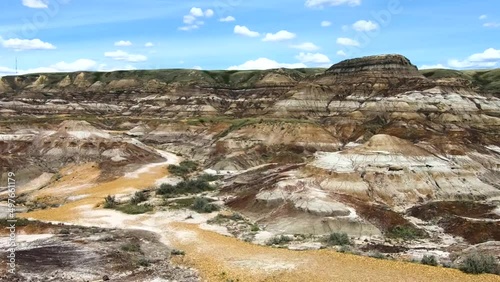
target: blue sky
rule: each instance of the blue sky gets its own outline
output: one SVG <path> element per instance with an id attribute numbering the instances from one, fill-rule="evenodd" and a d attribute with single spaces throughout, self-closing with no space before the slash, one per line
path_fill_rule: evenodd
<path id="1" fill-rule="evenodd" d="M 149 0 L 4 0 L 0 2 L 0 76 L 14 73 L 16 56 L 20 73 L 95 70 L 182 68 L 223 69 L 259 69 L 283 67 L 326 67 L 348 58 L 378 54 L 397 53 L 405 55 L 420 68 L 438 67 L 461 69 L 493 68 L 500 67 L 500 0 L 444 0 L 438 1 L 418 0 L 201 0 L 195 1 Z"/>

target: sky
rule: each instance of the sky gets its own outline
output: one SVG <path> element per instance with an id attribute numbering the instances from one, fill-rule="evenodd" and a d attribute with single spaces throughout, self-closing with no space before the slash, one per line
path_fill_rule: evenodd
<path id="1" fill-rule="evenodd" d="M 495 0 L 284 0 L 27 0 L 1 0 L 0 8 L 0 76 L 16 73 L 16 59 L 18 73 L 55 72 L 67 72 L 88 70 L 107 71 L 117 70 L 178 68 L 211 70 L 328 67 L 345 59 L 380 54 L 401 54 L 407 57 L 419 68 L 483 69 L 500 67 L 500 1 Z"/>

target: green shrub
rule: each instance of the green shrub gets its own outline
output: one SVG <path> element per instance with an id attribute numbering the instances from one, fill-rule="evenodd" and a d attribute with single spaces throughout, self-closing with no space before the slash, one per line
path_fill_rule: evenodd
<path id="1" fill-rule="evenodd" d="M 326 241 L 328 245 L 336 245 L 340 246 L 347 245 L 351 245 L 351 242 L 347 234 L 345 233 L 338 233 L 334 232 L 329 235 Z"/>
<path id="2" fill-rule="evenodd" d="M 128 243 L 121 245 L 120 249 L 123 251 L 128 252 L 140 252 L 140 245 L 136 243 Z"/>
<path id="3" fill-rule="evenodd" d="M 162 183 L 157 191 L 157 194 L 160 195 L 165 195 L 174 194 L 175 190 L 175 187 L 172 185 L 165 183 Z"/>
<path id="4" fill-rule="evenodd" d="M 421 230 L 419 230 L 416 228 L 410 225 L 400 225 L 396 226 L 391 229 L 390 230 L 387 235 L 389 237 L 396 238 L 400 238 L 404 240 L 412 240 L 423 237 L 424 235 Z"/>
<path id="5" fill-rule="evenodd" d="M 187 160 L 184 160 L 186 161 L 182 161 L 179 165 L 169 165 L 168 168 L 169 172 L 174 175 L 179 176 L 184 178 L 189 174 L 196 171 L 199 165 L 195 162 Z"/>
<path id="6" fill-rule="evenodd" d="M 138 261 L 138 265 L 144 267 L 149 267 L 151 263 L 150 262 L 150 261 L 145 258 L 140 258 Z"/>
<path id="7" fill-rule="evenodd" d="M 107 195 L 109 196 L 105 197 L 104 208 L 109 209 L 115 208 L 115 207 L 117 204 L 115 196 Z"/>
<path id="8" fill-rule="evenodd" d="M 261 230 L 260 229 L 258 225 L 257 224 L 253 224 L 251 227 L 251 231 L 253 232 L 257 232 Z"/>
<path id="9" fill-rule="evenodd" d="M 181 250 L 175 249 L 174 248 L 171 252 L 171 255 L 176 256 L 181 256 L 185 255 L 185 252 Z"/>
<path id="10" fill-rule="evenodd" d="M 131 198 L 130 202 L 131 204 L 136 205 L 143 202 L 147 201 L 148 197 L 143 191 L 139 191 L 134 194 L 135 195 Z"/>
<path id="11" fill-rule="evenodd" d="M 161 184 L 159 189 L 157 190 L 157 194 L 166 196 L 173 195 L 196 194 L 207 191 L 211 191 L 215 190 L 215 187 L 211 186 L 208 182 L 200 179 L 194 180 L 188 180 L 180 182 L 174 186 L 169 184 Z"/>
<path id="12" fill-rule="evenodd" d="M 152 206 L 148 204 L 142 205 L 127 204 L 125 205 L 121 205 L 116 207 L 116 209 L 124 213 L 129 214 L 135 215 L 137 214 L 141 214 L 152 211 L 153 209 L 153 207 Z"/>
<path id="13" fill-rule="evenodd" d="M 477 254 L 473 254 L 466 257 L 462 264 L 460 265 L 459 269 L 465 273 L 476 274 L 488 273 L 495 274 L 499 274 L 499 266 L 494 257 L 490 255 Z"/>
<path id="14" fill-rule="evenodd" d="M 421 264 L 433 266 L 437 266 L 438 264 L 436 257 L 433 255 L 427 256 L 429 255 L 424 255 L 422 259 L 421 260 Z"/>
<path id="15" fill-rule="evenodd" d="M 273 245 L 280 245 L 285 244 L 293 240 L 287 236 L 281 235 L 277 236 L 275 236 L 270 239 L 266 242 L 266 245 L 272 246 Z"/>
<path id="16" fill-rule="evenodd" d="M 212 203 L 210 203 L 208 199 L 204 198 L 196 197 L 198 198 L 195 198 L 194 202 L 191 208 L 196 211 L 200 213 L 210 213 L 216 211 L 218 211 L 220 208 L 216 205 Z"/>

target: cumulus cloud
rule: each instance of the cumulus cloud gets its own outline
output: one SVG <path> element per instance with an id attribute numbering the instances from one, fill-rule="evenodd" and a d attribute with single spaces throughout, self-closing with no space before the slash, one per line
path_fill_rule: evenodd
<path id="1" fill-rule="evenodd" d="M 48 8 L 48 0 L 22 0 L 22 4 L 27 7 L 37 9 L 41 9 Z"/>
<path id="2" fill-rule="evenodd" d="M 378 24 L 371 21 L 361 20 L 359 20 L 352 25 L 353 29 L 357 31 L 372 31 L 378 29 Z"/>
<path id="3" fill-rule="evenodd" d="M 193 7 L 192 9 L 191 7 L 190 14 L 193 15 L 195 17 L 200 17 L 204 16 L 204 13 L 202 9 L 201 8 Z"/>
<path id="4" fill-rule="evenodd" d="M 249 37 L 256 37 L 260 36 L 260 33 L 255 31 L 251 31 L 250 29 L 245 26 L 236 25 L 234 29 L 234 33 L 237 34 Z"/>
<path id="5" fill-rule="evenodd" d="M 420 69 L 441 69 L 448 68 L 442 64 L 436 64 L 434 65 L 423 65 L 418 68 Z"/>
<path id="6" fill-rule="evenodd" d="M 88 59 L 79 59 L 72 62 L 68 62 L 62 61 L 51 65 L 46 67 L 40 67 L 21 70 L 18 70 L 18 74 L 43 73 L 64 72 L 86 71 L 95 69 L 97 64 L 95 61 Z M 0 66 L 0 76 L 11 75 L 15 75 L 16 73 L 14 69 L 9 68 Z"/>
<path id="7" fill-rule="evenodd" d="M 17 51 L 26 50 L 39 50 L 56 49 L 56 48 L 53 44 L 46 42 L 41 41 L 43 40 L 37 39 L 23 39 L 15 38 L 4 40 L 0 37 L 0 42 L 4 48 L 11 49 L 13 49 Z"/>
<path id="8" fill-rule="evenodd" d="M 113 44 L 116 46 L 123 47 L 128 46 L 132 46 L 132 42 L 131 41 L 127 41 L 121 40 L 122 41 L 118 41 Z"/>
<path id="9" fill-rule="evenodd" d="M 300 44 L 296 45 L 292 45 L 289 47 L 293 48 L 306 51 L 315 51 L 321 49 L 313 43 L 309 42 L 307 42 Z"/>
<path id="10" fill-rule="evenodd" d="M 219 19 L 220 22 L 231 22 L 237 20 L 232 16 L 227 16 L 227 17 Z"/>
<path id="11" fill-rule="evenodd" d="M 321 24 L 322 27 L 327 27 L 331 26 L 331 22 L 329 21 L 322 21 Z"/>
<path id="12" fill-rule="evenodd" d="M 349 38 L 337 38 L 336 43 L 340 45 L 347 46 L 360 46 L 360 43 L 357 41 L 353 39 Z"/>
<path id="13" fill-rule="evenodd" d="M 331 61 L 330 60 L 326 55 L 319 53 L 305 53 L 301 52 L 300 54 L 295 57 L 298 60 L 302 63 L 317 63 L 321 64 L 324 63 L 328 63 Z"/>
<path id="14" fill-rule="evenodd" d="M 280 63 L 276 61 L 266 58 L 259 58 L 257 59 L 248 61 L 240 65 L 234 66 L 229 67 L 228 70 L 260 70 L 280 68 L 304 68 L 308 67 L 305 64 L 301 63 L 294 63 L 290 64 L 286 63 Z"/>
<path id="15" fill-rule="evenodd" d="M 190 10 L 189 14 L 183 16 L 183 22 L 186 26 L 179 27 L 179 30 L 187 31 L 199 28 L 200 26 L 204 24 L 203 20 L 198 19 L 204 17 L 209 18 L 213 16 L 214 15 L 214 11 L 212 9 L 208 9 L 204 11 L 200 8 L 196 7 L 192 7 Z"/>
<path id="16" fill-rule="evenodd" d="M 147 42 L 147 44 L 146 42 L 144 46 L 149 48 L 150 47 L 154 47 L 155 46 L 154 43 L 150 42 Z"/>
<path id="17" fill-rule="evenodd" d="M 357 6 L 361 5 L 362 0 L 306 0 L 305 5 L 306 7 L 313 8 L 322 8 L 326 6 L 338 6 L 342 5 Z"/>
<path id="18" fill-rule="evenodd" d="M 113 60 L 132 62 L 142 62 L 147 60 L 148 59 L 146 56 L 139 54 L 130 54 L 126 52 L 121 50 L 116 50 L 118 51 L 106 52 L 105 52 L 104 56 L 110 58 L 115 59 Z"/>
<path id="19" fill-rule="evenodd" d="M 204 12 L 205 17 L 208 17 L 209 18 L 213 16 L 214 15 L 214 11 L 211 9 L 209 9 Z"/>
<path id="20" fill-rule="evenodd" d="M 192 69 L 197 70 L 202 70 L 202 67 L 200 66 L 193 66 Z"/>
<path id="21" fill-rule="evenodd" d="M 452 59 L 448 61 L 448 66 L 455 68 L 489 68 L 496 67 L 500 61 L 500 49 L 490 48 L 481 53 L 476 53 L 463 60 Z"/>
<path id="22" fill-rule="evenodd" d="M 340 50 L 336 52 L 337 56 L 345 57 L 348 55 L 342 50 Z"/>
<path id="23" fill-rule="evenodd" d="M 262 39 L 262 41 L 283 41 L 292 39 L 296 37 L 296 34 L 290 32 L 286 30 L 281 30 L 274 34 L 270 33 L 267 33 L 265 37 L 265 38 Z"/>

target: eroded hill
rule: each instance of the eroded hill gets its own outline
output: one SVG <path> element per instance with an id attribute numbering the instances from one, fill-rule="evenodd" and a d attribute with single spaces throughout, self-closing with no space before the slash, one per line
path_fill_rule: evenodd
<path id="1" fill-rule="evenodd" d="M 347 60 L 326 69 L 281 69 L 262 71 L 216 71 L 174 70 L 97 73 L 43 74 L 0 78 L 0 165 L 17 171 L 25 216 L 45 220 L 96 224 L 104 196 L 114 195 L 126 202 L 135 191 L 144 190 L 151 194 L 149 214 L 144 217 L 146 228 L 152 228 L 153 223 L 168 224 L 158 219 L 160 213 L 166 212 L 169 219 L 172 203 L 190 204 L 191 194 L 165 197 L 157 189 L 162 183 L 177 185 L 181 179 L 172 176 L 167 166 L 189 160 L 197 164 L 197 169 L 189 177 L 201 177 L 201 173 L 218 174 L 218 189 L 207 194 L 214 203 L 243 216 L 236 222 L 212 219 L 213 230 L 258 244 L 264 244 L 263 238 L 276 235 L 292 236 L 290 249 L 316 249 L 324 246 L 321 236 L 334 232 L 346 232 L 360 250 L 388 252 L 397 258 L 420 258 L 425 254 L 434 254 L 442 264 L 461 262 L 465 254 L 479 251 L 499 257 L 500 225 L 500 102 L 496 86 L 496 70 L 471 72 L 440 70 L 420 71 L 401 55 L 384 55 Z M 208 217 L 195 217 L 193 224 L 206 224 Z M 192 257 L 195 266 L 204 269 L 210 266 Z M 167 186 L 170 192 L 181 188 Z"/>

